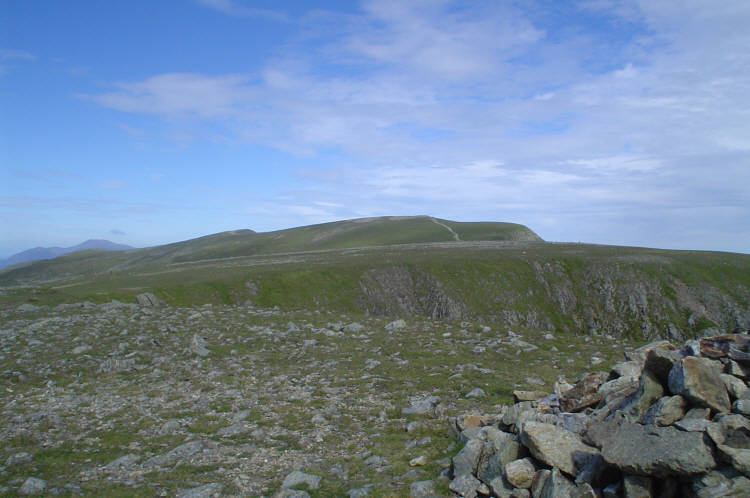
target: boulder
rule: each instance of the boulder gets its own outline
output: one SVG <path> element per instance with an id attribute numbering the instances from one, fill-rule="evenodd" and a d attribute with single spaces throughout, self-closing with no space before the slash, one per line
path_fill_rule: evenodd
<path id="1" fill-rule="evenodd" d="M 627 361 L 618 363 L 612 366 L 610 370 L 610 379 L 622 377 L 639 377 L 641 373 L 642 369 L 642 364 L 637 361 Z"/>
<path id="2" fill-rule="evenodd" d="M 20 488 L 18 489 L 18 493 L 22 495 L 35 495 L 42 494 L 45 490 L 47 486 L 47 482 L 42 479 L 34 477 L 28 477 L 24 482 Z"/>
<path id="3" fill-rule="evenodd" d="M 180 491 L 177 495 L 178 498 L 212 498 L 221 496 L 223 485 L 219 483 L 210 483 L 203 485 L 192 488 Z"/>
<path id="4" fill-rule="evenodd" d="M 724 460 L 729 461 L 734 468 L 746 476 L 750 476 L 750 449 L 735 448 L 727 445 L 717 445 L 717 449 L 722 456 Z"/>
<path id="5" fill-rule="evenodd" d="M 507 479 L 514 487 L 527 489 L 531 488 L 532 481 L 536 473 L 536 469 L 532 460 L 528 458 L 524 458 L 522 459 L 515 460 L 505 465 L 505 476 Z"/>
<path id="6" fill-rule="evenodd" d="M 286 476 L 283 481 L 282 486 L 283 489 L 288 489 L 302 484 L 306 484 L 310 490 L 318 489 L 320 485 L 321 477 L 316 475 L 310 474 L 297 470 L 295 470 Z"/>
<path id="7" fill-rule="evenodd" d="M 638 390 L 627 404 L 622 410 L 626 418 L 630 421 L 634 422 L 640 420 L 652 404 L 664 395 L 664 389 L 659 381 L 654 374 L 648 371 L 643 371 L 641 376 Z"/>
<path id="8" fill-rule="evenodd" d="M 138 305 L 145 307 L 154 307 L 162 305 L 162 303 L 154 294 L 150 292 L 146 292 L 136 296 L 136 301 Z"/>
<path id="9" fill-rule="evenodd" d="M 569 390 L 560 396 L 560 406 L 563 411 L 570 412 L 576 412 L 596 404 L 603 398 L 597 389 L 607 380 L 607 374 L 602 372 L 596 372 L 590 373 L 584 376 Z"/>
<path id="10" fill-rule="evenodd" d="M 715 366 L 713 361 L 696 357 L 686 357 L 675 363 L 668 376 L 669 389 L 674 394 L 678 394 L 683 396 L 693 403 L 710 408 L 718 412 L 729 412 L 731 408 L 729 397 L 726 389 Z"/>
<path id="11" fill-rule="evenodd" d="M 640 384 L 640 372 L 637 376 L 622 376 L 604 383 L 599 388 L 599 393 L 606 405 L 610 405 L 614 403 L 618 400 L 623 399 L 634 394 L 638 391 Z"/>
<path id="12" fill-rule="evenodd" d="M 411 407 L 401 409 L 403 415 L 414 414 L 433 414 L 440 399 L 440 396 L 430 396 L 422 398 L 416 399 L 411 402 Z"/>
<path id="13" fill-rule="evenodd" d="M 435 486 L 434 481 L 430 480 L 423 481 L 419 481 L 411 483 L 410 488 L 410 498 L 432 498 L 437 497 L 435 490 Z"/>
<path id="14" fill-rule="evenodd" d="M 640 347 L 631 352 L 625 354 L 626 360 L 637 362 L 642 369 L 648 354 L 651 350 L 656 349 L 667 350 L 667 351 L 676 349 L 672 343 L 666 340 L 659 340 Z"/>
<path id="15" fill-rule="evenodd" d="M 647 354 L 644 366 L 644 369 L 652 373 L 663 385 L 667 385 L 668 376 L 669 372 L 674 364 L 682 358 L 682 354 L 678 351 L 674 350 L 667 350 L 659 348 L 655 348 L 650 350 Z"/>
<path id="16" fill-rule="evenodd" d="M 516 435 L 503 432 L 493 428 L 489 430 L 485 429 L 486 442 L 483 455 L 479 463 L 477 470 L 477 477 L 484 482 L 489 484 L 495 478 L 503 475 L 504 469 L 508 463 L 524 456 L 523 449 Z"/>
<path id="17" fill-rule="evenodd" d="M 545 482 L 540 494 L 540 498 L 569 498 L 573 496 L 576 490 L 576 486 L 561 473 L 557 468 L 553 468 Z"/>
<path id="18" fill-rule="evenodd" d="M 648 409 L 641 418 L 641 423 L 647 425 L 669 426 L 684 417 L 687 405 L 686 399 L 681 396 L 677 395 L 675 396 L 666 396 L 661 398 Z"/>
<path id="19" fill-rule="evenodd" d="M 470 474 L 461 474 L 450 482 L 449 489 L 464 498 L 474 498 L 478 495 L 478 491 L 483 485 L 480 481 Z"/>
<path id="20" fill-rule="evenodd" d="M 747 385 L 740 379 L 732 375 L 726 374 L 720 374 L 720 377 L 730 397 L 730 399 L 735 400 L 743 398 L 748 391 Z"/>
<path id="21" fill-rule="evenodd" d="M 676 475 L 690 475 L 706 472 L 717 466 L 710 448 L 700 433 L 680 431 L 672 427 L 645 426 L 623 421 L 611 435 L 603 439 L 601 453 L 606 462 L 627 474 L 661 477 Z"/>
<path id="22" fill-rule="evenodd" d="M 549 393 L 542 391 L 524 391 L 516 390 L 512 392 L 514 399 L 515 403 L 526 401 L 537 401 L 543 398 L 549 394 Z"/>
<path id="23" fill-rule="evenodd" d="M 485 444 L 484 441 L 477 439 L 471 439 L 466 444 L 453 459 L 453 476 L 459 476 L 465 474 L 472 474 L 476 473 L 481 458 L 483 454 Z"/>
<path id="24" fill-rule="evenodd" d="M 599 453 L 597 449 L 587 445 L 575 434 L 553 425 L 539 422 L 527 422 L 522 426 L 520 434 L 522 443 L 526 446 L 534 457 L 548 465 L 557 468 L 571 476 L 575 476 L 580 468 L 584 467 L 590 458 Z"/>

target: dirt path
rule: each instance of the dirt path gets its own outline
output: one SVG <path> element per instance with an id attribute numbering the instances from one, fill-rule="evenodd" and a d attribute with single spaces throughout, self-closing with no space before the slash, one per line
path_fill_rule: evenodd
<path id="1" fill-rule="evenodd" d="M 449 231 L 450 231 L 453 237 L 456 241 L 461 241 L 461 240 L 458 234 L 450 227 L 434 218 L 430 218 L 430 220 L 434 223 L 443 227 Z"/>

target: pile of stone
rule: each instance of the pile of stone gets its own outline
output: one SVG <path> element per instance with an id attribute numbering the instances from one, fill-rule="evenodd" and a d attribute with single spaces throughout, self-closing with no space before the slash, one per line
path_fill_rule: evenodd
<path id="1" fill-rule="evenodd" d="M 465 445 L 453 459 L 447 474 L 452 493 L 469 498 L 478 496 L 521 497 L 696 497 L 750 496 L 750 392 L 747 381 L 750 376 L 750 336 L 746 334 L 726 334 L 689 342 L 679 348 L 667 341 L 655 342 L 635 350 L 608 372 L 588 373 L 572 385 L 559 378 L 553 393 L 518 391 L 514 393 L 517 402 L 494 415 L 465 414 L 455 420 L 452 428 Z"/>

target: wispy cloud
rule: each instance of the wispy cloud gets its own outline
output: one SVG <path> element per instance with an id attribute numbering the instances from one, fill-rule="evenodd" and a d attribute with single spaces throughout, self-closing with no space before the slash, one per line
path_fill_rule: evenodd
<path id="1" fill-rule="evenodd" d="M 211 76 L 185 73 L 173 73 L 155 76 L 140 82 L 130 83 L 116 83 L 114 91 L 96 95 L 79 95 L 101 105 L 122 111 L 157 115 L 167 117 L 188 117 L 211 118 L 236 115 L 252 96 L 251 86 L 245 85 L 249 77 L 238 75 Z"/>
<path id="2" fill-rule="evenodd" d="M 37 59 L 37 57 L 29 52 L 23 50 L 7 49 L 0 49 L 0 61 L 19 60 L 32 61 Z"/>
<path id="3" fill-rule="evenodd" d="M 243 17 L 251 17 L 280 22 L 290 22 L 289 16 L 281 12 L 269 9 L 265 9 L 248 6 L 236 0 L 194 0 L 198 4 L 232 16 Z"/>
<path id="4" fill-rule="evenodd" d="M 589 23 L 564 25 L 540 16 L 538 3 L 480 2 L 469 7 L 449 1 L 366 1 L 358 14 L 313 13 L 300 24 L 306 30 L 256 73 L 220 75 L 178 73 L 156 75 L 140 81 L 115 83 L 110 91 L 85 97 L 101 105 L 122 111 L 157 116 L 176 135 L 262 144 L 304 157 L 341 150 L 340 162 L 329 171 L 304 171 L 310 191 L 295 193 L 306 202 L 290 204 L 289 213 L 317 217 L 341 214 L 336 208 L 315 203 L 322 198 L 334 205 L 349 206 L 349 212 L 423 212 L 449 205 L 474 217 L 502 219 L 504 213 L 533 213 L 554 238 L 585 217 L 589 227 L 613 223 L 618 213 L 675 220 L 674 213 L 689 208 L 712 214 L 714 200 L 721 198 L 733 223 L 749 214 L 746 200 L 750 197 L 750 50 L 750 6 L 740 2 L 707 3 L 589 0 L 559 7 L 590 13 Z M 238 16 L 244 5 L 224 0 L 201 0 L 201 4 Z M 617 32 L 604 38 L 597 21 Z"/>

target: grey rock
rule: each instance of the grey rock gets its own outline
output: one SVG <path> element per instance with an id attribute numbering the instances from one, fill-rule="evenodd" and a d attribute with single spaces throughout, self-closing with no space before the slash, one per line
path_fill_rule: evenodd
<path id="1" fill-rule="evenodd" d="M 514 399 L 515 403 L 526 401 L 537 401 L 547 396 L 549 393 L 542 391 L 524 391 L 516 390 L 512 392 Z"/>
<path id="2" fill-rule="evenodd" d="M 690 482 L 690 486 L 694 494 L 698 498 L 721 498 L 729 496 L 744 497 L 750 496 L 750 480 L 741 475 L 730 467 L 717 469 L 704 474 L 693 477 Z"/>
<path id="3" fill-rule="evenodd" d="M 733 412 L 741 414 L 745 416 L 750 417 L 750 400 L 746 399 L 737 399 L 732 405 L 732 410 Z"/>
<path id="4" fill-rule="evenodd" d="M 648 425 L 668 426 L 683 418 L 687 405 L 686 399 L 678 395 L 673 396 L 666 396 L 661 398 L 646 411 L 641 419 L 641 423 Z"/>
<path id="5" fill-rule="evenodd" d="M 583 483 L 576 486 L 576 488 L 572 495 L 573 498 L 598 498 L 601 496 L 594 489 L 591 485 L 587 483 Z"/>
<path id="6" fill-rule="evenodd" d="M 685 418 L 674 423 L 674 427 L 686 432 L 706 432 L 713 423 L 705 419 L 689 419 Z"/>
<path id="7" fill-rule="evenodd" d="M 623 489 L 625 498 L 652 498 L 654 495 L 653 491 L 654 485 L 652 478 L 645 476 L 626 475 L 623 480 Z"/>
<path id="8" fill-rule="evenodd" d="M 411 407 L 401 409 L 403 415 L 414 414 L 430 414 L 434 413 L 436 407 L 440 399 L 440 396 L 430 396 L 424 398 L 418 399 L 411 402 Z"/>
<path id="9" fill-rule="evenodd" d="M 748 388 L 746 384 L 741 380 L 733 375 L 725 374 L 720 374 L 720 377 L 724 384 L 731 399 L 736 400 L 744 397 L 744 395 L 748 392 Z"/>
<path id="10" fill-rule="evenodd" d="M 694 407 L 688 410 L 683 418 L 686 419 L 708 419 L 711 413 L 709 408 Z"/>
<path id="11" fill-rule="evenodd" d="M 136 301 L 138 305 L 145 307 L 154 307 L 159 306 L 163 303 L 152 293 L 148 292 L 147 293 L 143 293 L 136 296 Z"/>
<path id="12" fill-rule="evenodd" d="M 717 445 L 717 448 L 724 457 L 724 459 L 730 461 L 732 466 L 737 470 L 746 476 L 750 476 L 750 449 L 736 448 L 726 445 Z"/>
<path id="13" fill-rule="evenodd" d="M 410 484 L 410 496 L 413 498 L 436 498 L 435 486 L 434 481 L 430 480 L 420 481 L 414 482 Z"/>
<path id="14" fill-rule="evenodd" d="M 153 457 L 146 461 L 144 465 L 170 466 L 180 461 L 201 451 L 206 448 L 206 444 L 202 441 L 193 441 L 182 444 L 165 454 Z"/>
<path id="15" fill-rule="evenodd" d="M 363 463 L 369 467 L 378 468 L 383 468 L 389 465 L 389 461 L 384 457 L 377 455 L 373 455 L 366 458 Z"/>
<path id="16" fill-rule="evenodd" d="M 453 475 L 458 476 L 465 474 L 474 474 L 477 470 L 481 458 L 484 450 L 485 442 L 478 439 L 471 439 L 466 444 L 453 459 Z"/>
<path id="17" fill-rule="evenodd" d="M 210 351 L 206 348 L 207 342 L 205 339 L 196 333 L 193 336 L 191 343 L 191 350 L 197 355 L 201 357 L 205 357 L 209 355 Z"/>
<path id="18" fill-rule="evenodd" d="M 575 484 L 582 484 L 586 483 L 591 484 L 597 484 L 607 468 L 607 465 L 602 456 L 600 454 L 591 458 L 585 466 L 581 470 L 576 477 Z"/>
<path id="19" fill-rule="evenodd" d="M 527 489 L 531 488 L 532 481 L 536 473 L 536 469 L 533 462 L 530 458 L 524 458 L 522 459 L 515 460 L 505 465 L 505 476 L 507 479 L 514 487 Z"/>
<path id="20" fill-rule="evenodd" d="M 482 481 L 488 484 L 494 479 L 502 475 L 506 464 L 523 456 L 523 448 L 520 444 L 518 436 L 500 431 L 493 428 L 489 429 L 485 428 L 485 432 L 486 442 L 483 455 L 479 462 L 476 475 Z"/>
<path id="21" fill-rule="evenodd" d="M 364 498 L 370 495 L 370 489 L 366 487 L 361 487 L 359 488 L 354 488 L 347 490 L 347 494 L 349 498 Z"/>
<path id="22" fill-rule="evenodd" d="M 622 376 L 604 383 L 599 388 L 599 392 L 605 404 L 609 405 L 615 403 L 615 400 L 621 399 L 633 395 L 638 391 L 640 384 L 640 373 L 636 376 Z"/>
<path id="23" fill-rule="evenodd" d="M 310 498 L 310 494 L 304 490 L 288 489 L 282 489 L 274 495 L 274 498 Z"/>
<path id="24" fill-rule="evenodd" d="M 297 470 L 295 470 L 287 475 L 284 479 L 282 485 L 282 489 L 288 489 L 302 484 L 306 484 L 310 490 L 318 489 L 320 485 L 321 477 L 316 475 L 310 474 Z"/>
<path id="25" fill-rule="evenodd" d="M 692 402 L 719 412 L 729 412 L 731 407 L 729 397 L 724 384 L 714 366 L 716 362 L 702 358 L 694 357 L 686 357 L 676 363 L 670 371 L 668 380 L 670 391 L 674 394 L 680 394 Z"/>
<path id="26" fill-rule="evenodd" d="M 510 498 L 516 488 L 507 480 L 505 476 L 499 475 L 492 479 L 489 483 L 489 487 L 493 495 L 502 498 Z"/>
<path id="27" fill-rule="evenodd" d="M 644 369 L 650 372 L 664 385 L 666 385 L 668 380 L 668 375 L 675 362 L 679 361 L 682 357 L 681 352 L 674 350 L 667 350 L 659 348 L 654 348 L 647 353 L 644 365 Z"/>
<path id="28" fill-rule="evenodd" d="M 539 498 L 550 475 L 551 471 L 546 469 L 542 469 L 537 471 L 532 482 L 531 493 L 533 498 Z"/>
<path id="29" fill-rule="evenodd" d="M 520 488 L 522 489 L 515 489 L 511 492 L 510 497 L 511 498 L 530 498 L 531 494 L 529 490 L 528 489 L 524 489 Z"/>
<path id="30" fill-rule="evenodd" d="M 385 329 L 389 331 L 395 331 L 400 330 L 406 327 L 406 323 L 403 319 L 399 319 L 388 323 L 385 327 Z"/>
<path id="31" fill-rule="evenodd" d="M 464 498 L 475 498 L 478 494 L 478 489 L 483 485 L 480 481 L 470 474 L 461 474 L 450 482 L 449 489 Z"/>
<path id="32" fill-rule="evenodd" d="M 743 379 L 747 379 L 750 375 L 750 366 L 743 365 L 734 360 L 730 360 L 726 366 L 725 371 L 729 374 Z"/>
<path id="33" fill-rule="evenodd" d="M 553 468 L 542 489 L 540 494 L 540 498 L 568 498 L 572 497 L 576 490 L 576 486 L 561 473 L 557 468 Z"/>
<path id="34" fill-rule="evenodd" d="M 571 476 L 575 476 L 580 468 L 586 465 L 591 457 L 599 453 L 597 449 L 587 445 L 575 434 L 550 424 L 535 422 L 527 422 L 522 426 L 520 435 L 522 443 L 526 446 L 534 457 L 548 465 L 559 469 Z"/>
<path id="35" fill-rule="evenodd" d="M 178 498 L 213 498 L 221 496 L 223 485 L 219 483 L 210 483 L 180 491 L 177 495 Z"/>
<path id="36" fill-rule="evenodd" d="M 6 460 L 5 467 L 11 467 L 17 465 L 24 465 L 31 462 L 33 459 L 33 454 L 26 452 L 21 452 L 10 455 Z"/>
<path id="37" fill-rule="evenodd" d="M 634 422 L 639 421 L 643 416 L 651 405 L 664 395 L 664 388 L 654 374 L 648 371 L 643 371 L 640 380 L 639 389 L 628 403 L 622 410 L 627 420 Z"/>
<path id="38" fill-rule="evenodd" d="M 161 425 L 159 430 L 160 434 L 170 434 L 180 431 L 181 427 L 180 423 L 176 420 L 170 420 Z"/>
<path id="39" fill-rule="evenodd" d="M 474 388 L 465 395 L 466 398 L 481 398 L 486 396 L 486 394 L 482 388 L 476 387 L 478 388 Z"/>
<path id="40" fill-rule="evenodd" d="M 627 361 L 618 363 L 612 366 L 610 370 L 610 377 L 618 378 L 621 377 L 633 377 L 637 378 L 640 376 L 642 369 L 642 364 L 637 361 Z"/>
<path id="41" fill-rule="evenodd" d="M 710 447 L 704 440 L 701 433 L 679 431 L 672 427 L 645 426 L 624 422 L 609 436 L 602 441 L 602 457 L 610 464 L 628 474 L 664 477 L 675 475 L 688 475 L 702 473 L 714 468 L 716 464 Z"/>
<path id="42" fill-rule="evenodd" d="M 535 412 L 534 402 L 520 402 L 508 407 L 503 415 L 502 422 L 505 426 L 518 425 L 518 422 L 524 418 L 524 414 Z"/>
<path id="43" fill-rule="evenodd" d="M 43 493 L 47 486 L 47 482 L 42 479 L 34 477 L 28 477 L 24 482 L 20 488 L 18 489 L 18 493 L 24 495 L 37 495 Z"/>
<path id="44" fill-rule="evenodd" d="M 644 365 L 649 352 L 654 349 L 671 350 L 676 350 L 675 346 L 670 342 L 666 340 L 659 340 L 640 347 L 631 352 L 625 354 L 627 360 L 634 361 L 638 363 L 641 368 Z"/>
<path id="45" fill-rule="evenodd" d="M 240 422 L 235 424 L 218 429 L 216 433 L 218 436 L 225 437 L 229 437 L 244 433 L 248 431 L 249 429 L 244 423 Z"/>
<path id="46" fill-rule="evenodd" d="M 714 433 L 708 432 L 718 444 L 725 444 L 733 447 L 746 449 L 750 448 L 750 420 L 744 416 L 737 414 L 721 414 L 714 418 L 716 422 L 714 426 L 718 425 L 720 434 L 718 436 Z"/>
<path id="47" fill-rule="evenodd" d="M 580 435 L 584 433 L 589 421 L 589 417 L 582 413 L 560 413 L 556 415 L 557 419 L 554 424 L 559 426 L 566 430 L 574 433 Z"/>
<path id="48" fill-rule="evenodd" d="M 602 396 L 598 389 L 607 379 L 607 374 L 603 372 L 595 372 L 584 375 L 572 388 L 560 396 L 560 405 L 562 410 L 568 412 L 576 412 L 593 405 L 597 404 L 602 398 Z"/>
<path id="49" fill-rule="evenodd" d="M 356 333 L 360 332 L 364 330 L 364 326 L 357 322 L 352 322 L 343 327 L 343 331 L 349 333 Z"/>
<path id="50" fill-rule="evenodd" d="M 140 456 L 133 454 L 127 454 L 114 460 L 108 464 L 104 468 L 105 470 L 111 472 L 132 467 L 134 465 L 140 460 Z"/>

